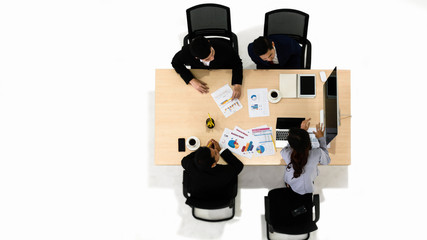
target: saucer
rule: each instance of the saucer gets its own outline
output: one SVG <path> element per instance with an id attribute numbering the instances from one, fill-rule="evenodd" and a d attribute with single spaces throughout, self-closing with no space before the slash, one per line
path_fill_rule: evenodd
<path id="1" fill-rule="evenodd" d="M 276 103 L 280 101 L 281 99 L 280 92 L 276 89 L 271 89 L 268 94 L 268 101 L 271 103 Z M 271 95 L 272 92 L 275 92 L 279 95 L 275 98 L 272 98 Z"/>
<path id="2" fill-rule="evenodd" d="M 189 137 L 186 141 L 186 145 L 188 149 L 192 151 L 197 150 L 200 146 L 200 141 L 197 137 L 193 136 L 191 137 Z M 193 139 L 196 141 L 195 145 L 191 146 L 189 142 L 192 138 Z"/>

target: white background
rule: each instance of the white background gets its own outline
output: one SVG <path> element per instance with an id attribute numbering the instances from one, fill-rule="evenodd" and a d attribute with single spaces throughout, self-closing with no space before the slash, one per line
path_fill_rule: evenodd
<path id="1" fill-rule="evenodd" d="M 263 198 L 270 189 L 281 185 L 284 166 L 246 167 L 240 175 L 236 217 L 225 223 L 205 223 L 193 219 L 181 193 L 182 168 L 178 166 L 154 166 L 154 93 L 156 68 L 171 68 L 171 59 L 180 48 L 187 31 L 185 9 L 203 2 L 199 1 L 115 1 L 111 0 L 83 1 L 18 1 L 0 2 L 0 239 L 265 239 L 265 230 Z M 426 212 L 424 197 L 426 160 L 425 154 L 425 74 L 427 2 L 421 0 L 367 1 L 283 1 L 216 1 L 231 8 L 232 28 L 239 38 L 240 54 L 245 68 L 255 68 L 246 52 L 247 44 L 262 34 L 265 12 L 281 8 L 294 8 L 310 14 L 308 37 L 313 44 L 312 69 L 351 69 L 352 86 L 352 165 L 345 167 L 320 167 L 321 174 L 316 181 L 316 192 L 321 193 L 321 217 L 312 239 L 406 239 L 422 236 Z"/>

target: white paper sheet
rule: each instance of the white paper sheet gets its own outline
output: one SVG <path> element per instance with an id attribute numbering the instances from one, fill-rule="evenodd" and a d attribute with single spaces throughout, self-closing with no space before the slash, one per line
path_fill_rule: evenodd
<path id="1" fill-rule="evenodd" d="M 255 153 L 254 151 L 255 156 L 263 156 L 274 155 L 276 151 L 275 145 L 273 140 L 272 129 L 271 127 L 263 126 L 262 127 L 254 128 L 251 130 L 255 140 Z"/>
<path id="2" fill-rule="evenodd" d="M 249 159 L 252 158 L 253 153 L 254 152 L 250 150 L 253 148 L 253 142 L 248 138 L 238 132 L 233 131 L 227 128 L 225 128 L 223 133 L 219 142 L 219 144 L 222 149 L 225 148 L 229 149 L 232 152 L 238 155 L 249 158 Z"/>
<path id="3" fill-rule="evenodd" d="M 257 89 L 249 89 L 247 90 L 248 100 L 248 105 L 249 117 L 261 117 L 268 116 L 270 115 L 269 111 L 268 94 L 267 88 L 261 88 Z"/>
<path id="4" fill-rule="evenodd" d="M 225 85 L 214 92 L 211 95 L 223 114 L 227 117 L 228 117 L 242 108 L 242 106 L 241 102 L 237 99 L 232 99 L 232 94 L 233 92 L 231 88 L 227 83 L 226 85 Z"/>
<path id="5" fill-rule="evenodd" d="M 229 149 L 232 152 L 236 154 L 250 159 L 253 155 L 258 156 L 266 156 L 275 154 L 276 150 L 273 139 L 272 128 L 266 125 L 248 130 L 244 130 L 237 126 L 232 130 L 225 128 L 223 133 L 219 142 L 220 147 Z"/>

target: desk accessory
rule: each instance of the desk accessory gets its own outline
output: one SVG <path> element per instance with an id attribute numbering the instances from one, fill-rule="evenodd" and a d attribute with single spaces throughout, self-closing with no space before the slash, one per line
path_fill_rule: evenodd
<path id="1" fill-rule="evenodd" d="M 206 119 L 206 126 L 210 129 L 214 128 L 215 124 L 214 120 L 212 119 L 209 113 L 208 112 L 209 118 Z"/>
<path id="2" fill-rule="evenodd" d="M 326 82 L 327 78 L 325 73 L 326 72 L 322 71 L 318 74 L 320 74 L 320 77 L 322 82 Z"/>
<path id="3" fill-rule="evenodd" d="M 188 149 L 193 151 L 198 149 L 200 146 L 200 141 L 197 137 L 193 136 L 191 136 L 191 137 L 187 139 L 186 144 L 186 145 Z"/>
<path id="4" fill-rule="evenodd" d="M 276 89 L 271 89 L 268 94 L 268 101 L 271 103 L 276 103 L 280 101 L 281 99 L 280 91 Z"/>

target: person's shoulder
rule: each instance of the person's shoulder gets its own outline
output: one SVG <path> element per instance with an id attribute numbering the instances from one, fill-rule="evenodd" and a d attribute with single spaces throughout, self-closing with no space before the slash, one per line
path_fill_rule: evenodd
<path id="1" fill-rule="evenodd" d="M 309 161 L 318 162 L 319 162 L 320 159 L 323 154 L 323 150 L 320 148 L 314 148 L 310 150 L 309 157 Z"/>
<path id="2" fill-rule="evenodd" d="M 186 169 L 191 167 L 195 164 L 194 160 L 195 152 L 193 152 L 189 154 L 184 157 L 183 158 L 181 161 L 181 165 Z"/>
<path id="3" fill-rule="evenodd" d="M 248 51 L 253 51 L 253 42 L 252 42 L 248 44 Z"/>
<path id="4" fill-rule="evenodd" d="M 185 54 L 190 53 L 190 45 L 185 45 L 181 47 L 181 49 L 177 52 L 180 53 L 187 53 Z"/>
<path id="5" fill-rule="evenodd" d="M 289 146 L 291 145 L 289 145 L 285 146 L 284 148 L 282 148 L 281 152 L 286 153 L 290 153 L 294 150 Z"/>

